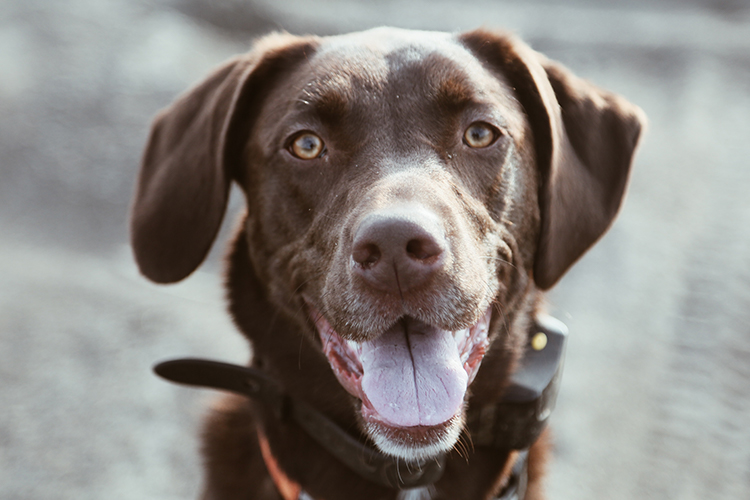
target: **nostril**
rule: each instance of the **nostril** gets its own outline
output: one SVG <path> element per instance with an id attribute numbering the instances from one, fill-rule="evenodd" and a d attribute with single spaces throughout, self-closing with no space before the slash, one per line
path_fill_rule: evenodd
<path id="1" fill-rule="evenodd" d="M 352 252 L 352 257 L 354 261 L 364 267 L 370 267 L 376 264 L 381 259 L 381 253 L 379 248 L 377 245 L 370 243 L 363 243 L 355 246 Z"/>
<path id="2" fill-rule="evenodd" d="M 434 239 L 430 238 L 416 238 L 409 240 L 406 246 L 407 255 L 412 259 L 424 261 L 434 257 L 438 256 L 442 253 L 442 249 Z"/>

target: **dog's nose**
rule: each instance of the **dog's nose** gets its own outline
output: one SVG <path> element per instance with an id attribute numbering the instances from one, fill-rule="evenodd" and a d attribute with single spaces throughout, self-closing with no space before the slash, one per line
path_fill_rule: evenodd
<path id="1" fill-rule="evenodd" d="M 419 206 L 405 206 L 405 207 L 374 212 L 364 218 L 355 232 L 352 249 L 352 258 L 354 262 L 354 273 L 363 279 L 371 286 L 382 291 L 395 294 L 404 293 L 427 282 L 437 271 L 443 267 L 448 246 L 443 229 L 438 216 L 426 208 Z"/>

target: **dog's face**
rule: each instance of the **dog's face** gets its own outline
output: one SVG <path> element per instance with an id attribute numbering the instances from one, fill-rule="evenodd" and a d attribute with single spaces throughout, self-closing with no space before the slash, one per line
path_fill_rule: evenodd
<path id="1" fill-rule="evenodd" d="M 471 53 L 446 34 L 382 33 L 378 31 L 346 36 L 320 48 L 272 89 L 263 105 L 248 145 L 245 175 L 251 214 L 247 229 L 256 262 L 279 303 L 304 303 L 324 352 L 341 384 L 355 397 L 361 418 L 372 439 L 385 451 L 407 459 L 450 449 L 458 438 L 467 388 L 477 373 L 510 285 L 528 282 L 529 265 L 538 234 L 537 176 L 530 144 L 530 132 L 521 107 L 506 82 L 483 67 Z"/>
<path id="2" fill-rule="evenodd" d="M 161 117 L 153 131 L 134 208 L 134 247 L 143 273 L 160 282 L 181 279 L 202 260 L 220 221 L 230 179 L 238 180 L 248 199 L 246 230 L 254 270 L 275 307 L 300 320 L 350 397 L 364 430 L 381 450 L 407 460 L 427 458 L 451 449 L 459 438 L 470 386 L 478 374 L 506 377 L 522 343 L 523 326 L 538 290 L 548 288 L 607 228 L 619 206 L 640 124 L 637 108 L 579 81 L 514 40 L 482 32 L 461 35 L 381 29 L 326 39 L 273 38 L 261 43 L 255 52 L 222 68 Z M 505 368 L 479 372 L 486 354 Z M 503 379 L 484 382 L 501 388 Z M 190 220 L 198 228 L 182 231 Z"/>

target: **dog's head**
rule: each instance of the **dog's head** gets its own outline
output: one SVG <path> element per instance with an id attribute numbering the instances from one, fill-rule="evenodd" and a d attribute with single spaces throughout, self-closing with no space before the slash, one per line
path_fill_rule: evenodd
<path id="1" fill-rule="evenodd" d="M 643 119 L 638 108 L 579 79 L 514 38 L 482 31 L 458 35 L 378 29 L 367 32 L 321 39 L 275 35 L 260 41 L 254 50 L 229 62 L 159 115 L 154 125 L 143 162 L 132 218 L 132 240 L 138 264 L 145 275 L 157 282 L 176 282 L 191 273 L 205 257 L 223 217 L 231 180 L 236 180 L 246 193 L 248 210 L 245 228 L 252 267 L 270 301 L 280 310 L 301 320 L 343 387 L 351 394 L 364 429 L 382 451 L 410 460 L 432 456 L 452 448 L 459 437 L 469 385 L 501 388 L 521 346 L 525 321 L 539 290 L 548 289 L 604 233 L 619 209 Z M 479 369 L 491 357 L 496 368 Z"/>

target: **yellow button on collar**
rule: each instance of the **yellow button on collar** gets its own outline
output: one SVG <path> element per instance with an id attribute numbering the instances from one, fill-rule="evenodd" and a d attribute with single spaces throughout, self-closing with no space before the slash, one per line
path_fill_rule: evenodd
<path id="1" fill-rule="evenodd" d="M 531 342 L 531 346 L 534 350 L 539 351 L 543 350 L 546 346 L 548 342 L 548 339 L 546 334 L 542 332 L 537 332 L 532 338 Z"/>

